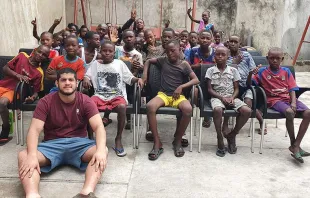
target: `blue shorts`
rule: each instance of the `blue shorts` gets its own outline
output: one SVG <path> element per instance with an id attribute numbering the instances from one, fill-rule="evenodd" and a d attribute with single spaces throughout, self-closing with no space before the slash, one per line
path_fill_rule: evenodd
<path id="1" fill-rule="evenodd" d="M 72 138 L 61 138 L 47 141 L 43 142 L 38 145 L 38 150 L 47 158 L 51 161 L 51 164 L 48 166 L 41 167 L 41 171 L 45 173 L 49 172 L 58 166 L 63 165 L 71 165 L 76 167 L 83 171 L 85 171 L 87 167 L 88 163 L 82 162 L 81 158 L 87 150 L 96 145 L 95 141 L 87 138 L 74 137 Z"/>

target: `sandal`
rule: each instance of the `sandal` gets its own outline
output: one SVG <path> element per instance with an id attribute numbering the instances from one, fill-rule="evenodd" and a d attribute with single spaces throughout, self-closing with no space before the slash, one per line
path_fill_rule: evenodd
<path id="1" fill-rule="evenodd" d="M 127 154 L 124 149 L 125 148 L 118 148 L 112 147 L 112 148 L 115 152 L 118 157 L 123 157 L 127 155 Z"/>
<path id="2" fill-rule="evenodd" d="M 153 161 L 158 159 L 159 156 L 163 153 L 164 149 L 162 148 L 158 148 L 160 149 L 153 148 L 152 150 L 148 155 L 148 159 Z"/>
<path id="3" fill-rule="evenodd" d="M 184 134 L 182 137 L 181 143 L 182 147 L 188 147 L 189 143 L 188 140 Z"/>
<path id="4" fill-rule="evenodd" d="M 220 149 L 218 148 L 216 152 L 216 155 L 220 157 L 224 157 L 226 153 L 226 149 L 224 148 L 225 149 Z"/>
<path id="5" fill-rule="evenodd" d="M 105 127 L 112 123 L 112 120 L 108 118 L 102 118 L 102 121 Z"/>
<path id="6" fill-rule="evenodd" d="M 146 140 L 150 141 L 151 142 L 155 141 L 154 140 L 154 139 L 153 135 L 151 131 L 147 131 L 145 136 Z"/>
<path id="7" fill-rule="evenodd" d="M 235 137 L 231 138 L 232 137 L 227 137 L 227 144 L 228 142 L 227 151 L 231 154 L 236 154 L 237 150 L 236 144 L 235 141 Z"/>
<path id="8" fill-rule="evenodd" d="M 306 157 L 310 156 L 310 153 L 300 148 L 299 150 L 301 151 L 299 152 L 302 157 Z"/>
<path id="9" fill-rule="evenodd" d="M 174 152 L 174 155 L 177 157 L 183 157 L 185 153 L 184 149 L 183 149 L 182 145 L 175 145 L 177 144 L 173 141 L 172 143 Z"/>
<path id="10" fill-rule="evenodd" d="M 302 163 L 304 163 L 304 161 L 302 157 L 300 152 L 296 152 L 295 154 L 291 154 L 291 156 L 299 162 Z"/>
<path id="11" fill-rule="evenodd" d="M 209 128 L 211 125 L 211 120 L 206 120 L 208 121 L 204 120 L 202 124 L 203 127 L 205 128 Z"/>

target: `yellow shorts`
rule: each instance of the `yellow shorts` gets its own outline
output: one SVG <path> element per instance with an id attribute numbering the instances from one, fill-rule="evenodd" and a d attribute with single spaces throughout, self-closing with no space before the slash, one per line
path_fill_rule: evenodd
<path id="1" fill-rule="evenodd" d="M 10 90 L 10 89 L 4 87 L 0 87 L 0 97 L 4 97 L 8 99 L 10 103 L 12 103 L 14 96 L 14 90 Z"/>
<path id="2" fill-rule="evenodd" d="M 164 102 L 166 107 L 169 107 L 178 108 L 179 105 L 182 101 L 187 100 L 184 95 L 180 95 L 180 97 L 176 100 L 174 100 L 172 96 L 167 96 L 166 94 L 162 92 L 158 92 L 158 93 L 157 97 L 161 98 Z"/>

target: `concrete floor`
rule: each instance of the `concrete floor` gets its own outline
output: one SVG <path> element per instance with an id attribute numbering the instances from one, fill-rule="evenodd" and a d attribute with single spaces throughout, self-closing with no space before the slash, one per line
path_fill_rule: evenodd
<path id="1" fill-rule="evenodd" d="M 152 147 L 152 143 L 147 142 L 144 137 L 145 133 L 144 125 L 140 140 L 140 147 L 137 151 L 132 149 L 132 133 L 124 131 L 123 143 L 128 154 L 125 158 L 118 158 L 111 148 L 109 152 L 108 166 L 95 193 L 99 197 L 127 198 L 135 197 L 139 198 L 148 197 L 248 197 L 261 197 L 265 198 L 272 197 L 308 197 L 310 192 L 310 158 L 304 158 L 305 164 L 299 164 L 291 157 L 288 148 L 290 139 L 285 137 L 285 120 L 279 120 L 277 129 L 273 120 L 268 120 L 268 134 L 265 138 L 263 154 L 259 154 L 259 148 L 260 136 L 256 134 L 254 143 L 256 152 L 250 153 L 250 139 L 247 134 L 249 127 L 249 123 L 242 129 L 237 137 L 238 152 L 234 155 L 227 154 L 223 159 L 215 155 L 216 147 L 216 135 L 213 124 L 210 129 L 203 129 L 202 152 L 198 153 L 198 138 L 194 136 L 194 145 L 193 152 L 189 152 L 189 148 L 185 148 L 186 152 L 183 158 L 174 157 L 171 143 L 173 139 L 173 133 L 175 129 L 175 118 L 171 116 L 158 116 L 159 124 L 158 126 L 165 151 L 157 161 L 149 161 L 146 156 Z M 41 195 L 46 198 L 71 197 L 77 194 L 82 187 L 84 179 L 84 174 L 72 167 L 61 167 L 49 174 L 43 175 L 41 179 L 40 190 Z M 16 146 L 15 139 L 0 148 L 0 163 L 0 197 L 23 197 L 24 193 L 17 172 L 17 153 L 26 147 Z M 113 123 L 106 128 L 108 134 L 107 147 L 112 148 L 116 131 L 116 115 L 112 114 Z M 310 73 L 297 73 L 297 81 L 299 86 L 305 86 L 310 84 Z M 310 135 L 306 134 L 302 146 L 306 150 L 310 151 Z M 310 107 L 309 93 L 303 95 L 300 99 Z M 26 112 L 25 129 L 27 129 L 32 114 Z M 295 129 L 298 130 L 300 120 L 295 120 Z"/>

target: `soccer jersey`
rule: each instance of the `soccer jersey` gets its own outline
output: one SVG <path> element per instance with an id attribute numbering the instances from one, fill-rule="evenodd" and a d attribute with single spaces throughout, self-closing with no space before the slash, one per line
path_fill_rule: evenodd
<path id="1" fill-rule="evenodd" d="M 49 67 L 57 71 L 58 70 L 65 68 L 70 68 L 74 70 L 77 74 L 77 76 L 78 80 L 82 80 L 84 76 L 85 72 L 85 68 L 86 64 L 85 63 L 82 59 L 77 56 L 76 57 L 74 60 L 68 60 L 66 56 L 61 56 L 54 58 L 50 64 Z"/>
<path id="2" fill-rule="evenodd" d="M 201 63 L 206 64 L 211 64 L 215 63 L 214 60 L 215 50 L 212 48 L 210 48 L 210 51 L 209 56 L 206 57 L 201 51 L 201 48 L 199 47 L 195 47 L 190 50 L 189 57 L 187 59 L 188 62 L 192 65 Z"/>
<path id="3" fill-rule="evenodd" d="M 290 97 L 289 93 L 293 91 L 295 91 L 299 89 L 293 76 L 293 75 L 289 69 L 287 68 L 280 67 L 278 72 L 275 72 L 271 71 L 270 67 L 264 67 L 259 69 L 258 73 L 254 76 L 253 76 L 252 80 L 256 85 L 260 85 L 265 90 L 267 98 L 267 103 L 268 107 L 272 107 L 276 102 L 281 101 L 286 102 L 290 102 Z"/>
<path id="4" fill-rule="evenodd" d="M 47 58 L 52 59 L 59 56 L 59 51 L 56 49 L 50 49 L 49 57 Z M 38 48 L 36 48 L 31 52 L 30 56 L 31 56 L 35 53 L 33 52 Z"/>
<path id="5" fill-rule="evenodd" d="M 10 61 L 7 64 L 10 69 L 19 74 L 25 76 L 29 76 L 30 80 L 29 84 L 33 86 L 33 90 L 34 92 L 38 92 L 42 90 L 43 88 L 43 72 L 41 68 L 42 67 L 36 67 L 30 64 L 29 61 L 29 57 L 26 53 L 22 52 L 15 57 Z M 4 87 L 11 90 L 14 90 L 19 81 L 16 77 L 6 76 L 4 79 L 0 80 L 0 87 Z"/>

